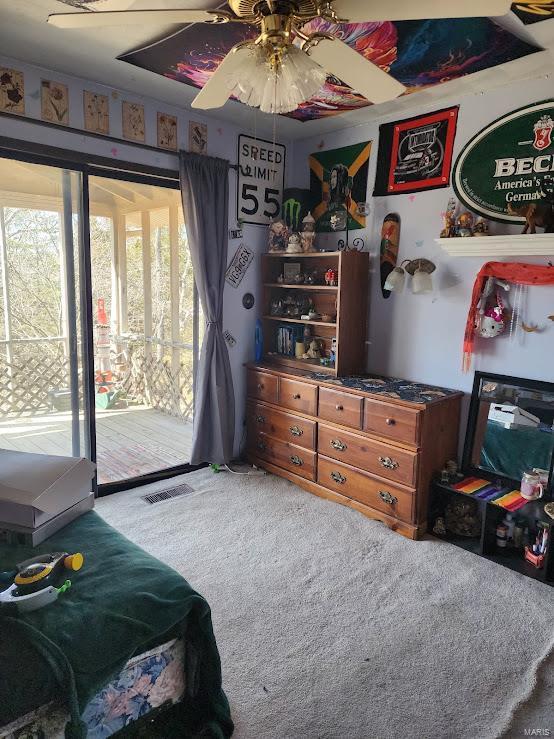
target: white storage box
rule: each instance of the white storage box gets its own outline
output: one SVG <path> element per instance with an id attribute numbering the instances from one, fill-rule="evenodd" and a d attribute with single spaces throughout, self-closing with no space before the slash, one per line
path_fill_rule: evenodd
<path id="1" fill-rule="evenodd" d="M 0 449 L 0 521 L 4 524 L 10 524 L 35 529 L 88 497 L 91 492 L 95 465 L 86 459 L 29 453 Z"/>

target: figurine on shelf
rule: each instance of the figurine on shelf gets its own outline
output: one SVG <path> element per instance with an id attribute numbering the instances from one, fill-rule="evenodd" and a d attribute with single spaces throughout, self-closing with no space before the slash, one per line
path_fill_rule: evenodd
<path id="1" fill-rule="evenodd" d="M 328 268 L 325 274 L 325 284 L 328 286 L 336 286 L 337 282 L 337 274 L 336 270 L 332 268 Z"/>
<path id="2" fill-rule="evenodd" d="M 321 353 L 319 345 L 316 339 L 312 339 L 310 343 L 309 347 L 307 351 L 303 356 L 304 359 L 321 359 Z"/>
<path id="3" fill-rule="evenodd" d="M 508 214 L 515 215 L 525 218 L 525 225 L 522 233 L 525 234 L 529 233 L 534 234 L 537 226 L 543 228 L 545 233 L 554 233 L 554 176 L 545 174 L 540 183 L 540 200 L 532 202 L 517 208 L 512 208 L 511 203 L 508 206 Z"/>
<path id="4" fill-rule="evenodd" d="M 303 253 L 310 253 L 315 251 L 315 244 L 314 244 L 316 236 L 315 231 L 315 221 L 310 211 L 302 221 L 301 243 Z"/>
<path id="5" fill-rule="evenodd" d="M 433 528 L 433 533 L 438 536 L 446 536 L 446 529 L 445 522 L 443 517 L 440 516 L 436 518 Z"/>
<path id="6" fill-rule="evenodd" d="M 464 211 L 458 216 L 456 224 L 457 228 L 457 235 L 460 237 L 473 237 L 473 228 L 474 218 L 472 214 L 468 211 Z"/>
<path id="7" fill-rule="evenodd" d="M 488 236 L 489 229 L 489 225 L 487 220 L 481 216 L 477 218 L 474 226 L 473 231 L 474 236 Z"/>
<path id="8" fill-rule="evenodd" d="M 447 207 L 443 215 L 443 228 L 440 233 L 440 238 L 451 238 L 456 236 L 456 217 L 455 217 L 457 205 L 455 198 L 451 197 L 448 201 Z"/>
<path id="9" fill-rule="evenodd" d="M 299 285 L 304 283 L 305 282 L 305 278 L 303 273 L 299 272 L 293 276 L 292 283 L 295 284 Z"/>
<path id="10" fill-rule="evenodd" d="M 293 232 L 289 237 L 287 246 L 286 253 L 293 254 L 302 253 L 301 239 L 299 234 L 297 232 Z"/>
<path id="11" fill-rule="evenodd" d="M 305 274 L 304 284 L 308 285 L 315 285 L 317 280 L 317 273 L 315 270 L 313 271 Z"/>
<path id="12" fill-rule="evenodd" d="M 330 358 L 332 366 L 333 364 L 334 366 L 336 362 L 337 344 L 337 338 L 333 337 L 331 341 Z"/>
<path id="13" fill-rule="evenodd" d="M 270 311 L 270 315 L 279 317 L 284 315 L 283 300 L 275 298 L 271 302 Z"/>
<path id="14" fill-rule="evenodd" d="M 281 285 L 284 284 L 285 280 L 284 279 L 284 275 L 282 272 L 277 278 L 277 283 Z"/>
<path id="15" fill-rule="evenodd" d="M 268 244 L 270 253 L 280 252 L 284 252 L 287 246 L 288 230 L 284 220 L 275 220 L 269 226 L 269 235 Z"/>

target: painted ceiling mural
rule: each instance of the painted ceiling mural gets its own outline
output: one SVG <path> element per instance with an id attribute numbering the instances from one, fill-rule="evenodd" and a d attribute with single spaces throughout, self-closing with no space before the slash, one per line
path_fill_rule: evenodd
<path id="1" fill-rule="evenodd" d="M 407 94 L 526 56 L 540 49 L 523 41 L 486 18 L 471 18 L 391 22 L 375 22 L 336 25 L 317 18 L 304 26 L 305 33 L 327 32 L 340 38 L 368 59 L 388 72 L 407 87 Z M 212 25 L 194 24 L 170 36 L 138 50 L 123 54 L 118 59 L 200 89 L 204 86 L 234 44 L 257 36 L 257 29 L 252 26 L 237 24 Z M 325 85 L 313 98 L 288 115 L 301 121 L 322 118 L 365 107 L 371 104 L 336 77 L 329 76 Z M 93 6 L 95 10 L 104 4 L 95 0 L 60 0 L 73 6 Z M 542 11 L 554 13 L 554 3 L 533 3 L 541 6 Z M 532 3 L 517 3 L 519 8 Z"/>
<path id="2" fill-rule="evenodd" d="M 303 29 L 306 33 L 327 32 L 340 38 L 368 59 L 390 73 L 407 87 L 409 93 L 513 60 L 537 51 L 536 47 L 529 45 L 498 26 L 487 18 L 429 20 L 335 25 L 320 19 L 310 21 Z M 122 55 L 120 59 L 175 80 L 200 88 L 205 84 L 234 44 L 257 36 L 256 27 L 238 24 L 214 25 L 196 24 L 143 49 Z M 368 106 L 369 102 L 338 79 L 331 76 L 318 94 L 288 115 L 302 121 L 321 118 Z"/>

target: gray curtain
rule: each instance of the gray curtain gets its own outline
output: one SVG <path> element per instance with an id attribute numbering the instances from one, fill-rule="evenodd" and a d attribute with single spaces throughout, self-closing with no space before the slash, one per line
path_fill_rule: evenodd
<path id="1" fill-rule="evenodd" d="M 229 175 L 229 161 L 186 152 L 180 152 L 180 181 L 184 216 L 195 279 L 206 322 L 206 327 L 195 384 L 195 411 L 191 463 L 196 464 L 203 462 L 224 464 L 231 461 L 233 453 L 235 410 L 233 384 L 228 351 L 222 329 L 223 295 L 227 259 Z"/>

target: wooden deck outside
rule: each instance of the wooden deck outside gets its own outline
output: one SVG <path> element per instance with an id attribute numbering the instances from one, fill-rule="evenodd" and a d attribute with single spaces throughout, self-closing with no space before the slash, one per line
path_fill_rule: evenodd
<path id="1" fill-rule="evenodd" d="M 113 482 L 188 462 L 190 457 L 192 438 L 192 423 L 183 421 L 143 405 L 126 408 L 96 411 L 97 462 L 99 483 Z M 27 417 L 16 417 L 0 419 L 0 448 L 29 452 L 71 456 L 71 412 L 54 412 Z"/>

